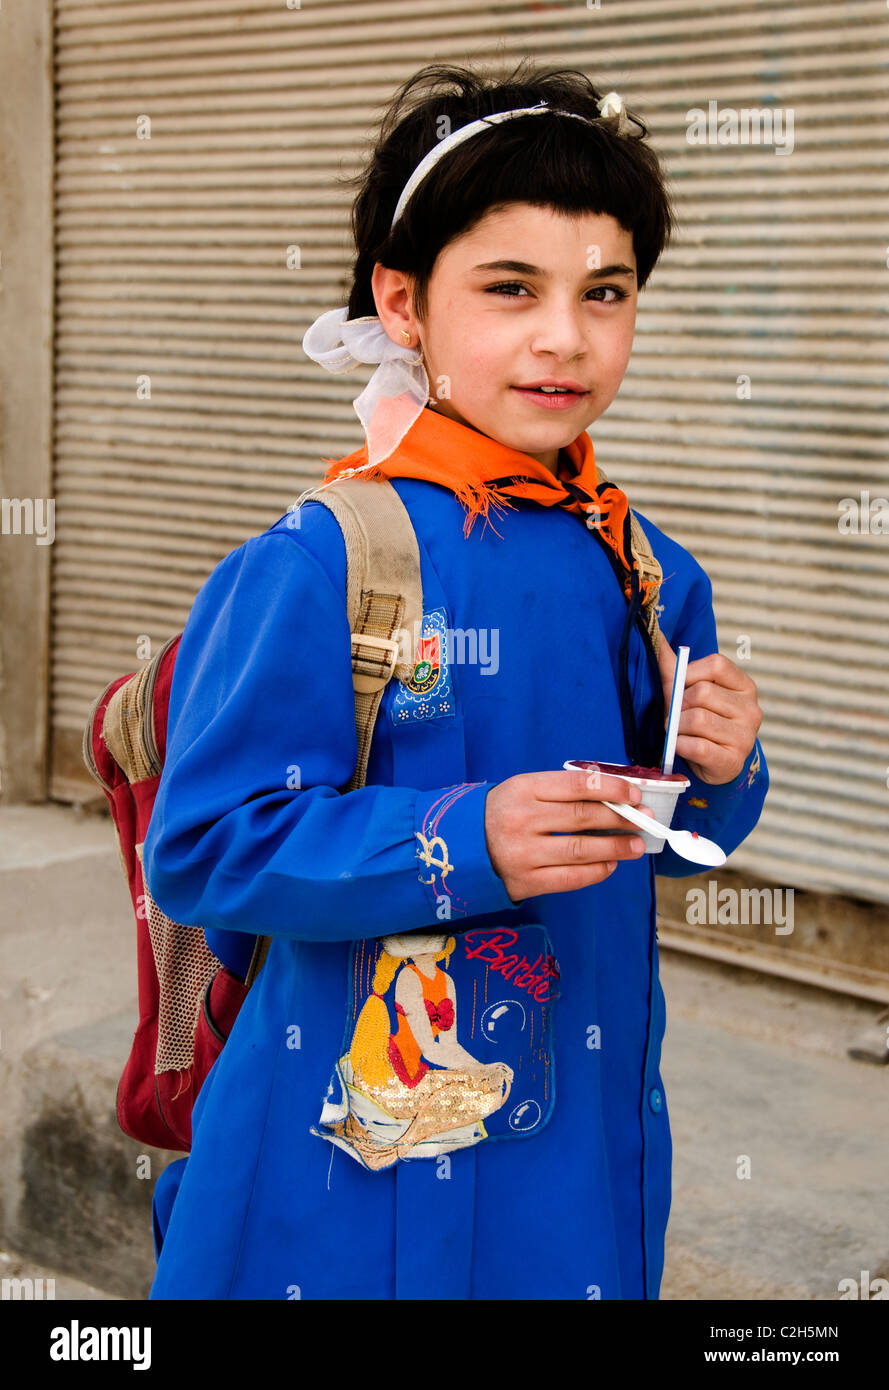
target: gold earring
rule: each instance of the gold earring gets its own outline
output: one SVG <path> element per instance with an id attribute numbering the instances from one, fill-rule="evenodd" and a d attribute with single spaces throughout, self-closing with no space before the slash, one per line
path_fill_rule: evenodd
<path id="1" fill-rule="evenodd" d="M 405 330 L 401 330 L 401 335 L 405 342 L 405 344 L 409 346 L 411 341 L 411 334 Z"/>

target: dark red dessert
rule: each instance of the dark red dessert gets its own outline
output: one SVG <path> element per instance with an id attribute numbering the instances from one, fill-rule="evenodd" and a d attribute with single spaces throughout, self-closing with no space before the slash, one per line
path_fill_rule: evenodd
<path id="1" fill-rule="evenodd" d="M 667 774 L 656 768 L 649 768 L 638 765 L 618 765 L 605 762 L 595 762 L 580 760 L 574 760 L 577 767 L 593 770 L 597 768 L 605 774 L 660 781 L 678 780 L 684 782 L 688 779 L 681 773 L 675 773 Z"/>

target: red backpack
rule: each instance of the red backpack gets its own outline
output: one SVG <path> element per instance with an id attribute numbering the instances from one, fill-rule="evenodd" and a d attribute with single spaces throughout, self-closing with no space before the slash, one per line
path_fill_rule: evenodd
<path id="1" fill-rule="evenodd" d="M 181 633 L 169 639 L 141 671 L 114 679 L 93 703 L 84 731 L 83 754 L 86 766 L 108 799 L 122 866 L 128 882 L 137 924 L 138 1028 L 117 1090 L 116 1111 L 122 1131 L 145 1144 L 187 1152 L 191 1149 L 191 1115 L 195 1098 L 230 1034 L 242 1004 L 266 957 L 270 939 L 258 936 L 247 975 L 242 981 L 211 952 L 200 926 L 175 923 L 160 910 L 143 878 L 142 851 L 165 760 L 169 696 Z M 413 653 L 423 614 L 418 544 L 407 512 L 388 480 L 338 478 L 333 486 L 303 494 L 299 501 L 318 500 L 332 511 L 343 531 L 347 563 L 347 606 L 351 631 L 358 755 L 355 771 L 342 792 L 364 785 L 373 726 L 385 686 L 394 674 L 403 680 L 413 673 Z M 404 658 L 401 654 L 404 634 L 415 637 Z"/>
<path id="2" fill-rule="evenodd" d="M 141 672 L 115 679 L 91 708 L 84 738 L 84 761 L 108 799 L 123 870 L 127 879 L 137 922 L 137 964 L 139 1019 L 131 1050 L 118 1086 L 116 1104 L 119 1126 L 132 1137 L 159 1148 L 191 1149 L 191 1110 L 194 1098 L 227 1037 L 262 958 L 263 939 L 258 937 L 249 975 L 243 983 L 212 955 L 200 930 L 182 928 L 163 915 L 145 890 L 141 854 L 165 758 L 168 701 L 181 633 L 166 643 Z M 179 1007 L 183 1020 L 193 1015 L 191 1036 L 168 1014 Z M 159 1048 L 159 1037 L 170 1040 Z"/>

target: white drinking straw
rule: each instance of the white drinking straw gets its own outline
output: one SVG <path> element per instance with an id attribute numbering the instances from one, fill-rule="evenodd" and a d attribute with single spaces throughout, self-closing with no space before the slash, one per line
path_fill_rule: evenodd
<path id="1" fill-rule="evenodd" d="M 672 774 L 687 669 L 690 650 L 689 646 L 679 646 L 670 702 L 665 745 L 661 771 L 667 774 Z"/>

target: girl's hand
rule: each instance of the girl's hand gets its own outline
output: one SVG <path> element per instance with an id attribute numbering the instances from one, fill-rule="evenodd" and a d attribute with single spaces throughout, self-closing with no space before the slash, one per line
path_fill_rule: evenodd
<path id="1" fill-rule="evenodd" d="M 627 831 L 629 823 L 600 803 L 604 801 L 629 802 L 638 807 L 642 799 L 639 789 L 613 776 L 598 772 L 565 769 L 515 775 L 494 786 L 486 796 L 485 825 L 488 850 L 494 869 L 503 880 L 513 902 L 545 893 L 570 891 L 600 882 L 615 870 L 619 859 L 638 859 L 644 852 L 643 840 Z M 616 832 L 595 836 L 585 833 L 591 830 Z"/>
<path id="2" fill-rule="evenodd" d="M 716 653 L 688 663 L 676 750 L 699 780 L 715 785 L 729 782 L 738 776 L 755 742 L 764 715 L 757 701 L 757 689 L 754 681 L 726 656 Z M 677 657 L 662 634 L 658 655 L 666 708 L 668 712 Z"/>

